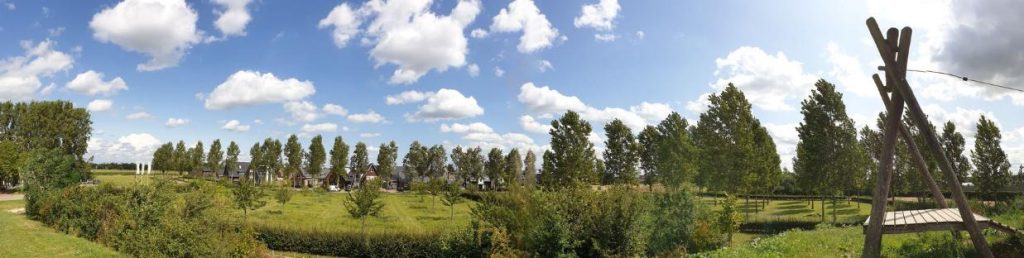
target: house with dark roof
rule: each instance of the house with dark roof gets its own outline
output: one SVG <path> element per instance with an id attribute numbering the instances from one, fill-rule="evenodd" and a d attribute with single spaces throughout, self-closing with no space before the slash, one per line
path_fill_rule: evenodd
<path id="1" fill-rule="evenodd" d="M 325 185 L 329 180 L 330 173 L 328 169 L 322 169 L 320 173 L 316 175 L 310 174 L 306 168 L 302 168 L 295 181 L 293 187 L 320 187 Z"/>

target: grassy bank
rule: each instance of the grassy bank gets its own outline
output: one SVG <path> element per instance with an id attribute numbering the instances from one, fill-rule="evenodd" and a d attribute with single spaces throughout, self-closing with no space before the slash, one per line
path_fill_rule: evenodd
<path id="1" fill-rule="evenodd" d="M 9 210 L 24 207 L 24 201 L 0 201 L 0 257 L 121 257 L 122 255 L 111 249 L 90 241 L 59 232 L 36 221 L 30 220 L 23 215 L 9 212 Z"/>

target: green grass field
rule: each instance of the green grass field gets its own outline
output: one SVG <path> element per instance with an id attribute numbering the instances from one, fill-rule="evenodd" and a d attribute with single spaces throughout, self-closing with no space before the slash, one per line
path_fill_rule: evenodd
<path id="1" fill-rule="evenodd" d="M 0 201 L 0 257 L 121 257 L 122 255 L 111 249 L 96 243 L 59 232 L 36 221 L 30 220 L 23 215 L 8 212 L 7 210 L 24 207 L 24 201 Z"/>
<path id="2" fill-rule="evenodd" d="M 438 198 L 432 202 L 432 197 L 412 194 L 396 193 L 398 194 L 384 194 L 382 198 L 384 205 L 379 217 L 371 217 L 366 220 L 366 230 L 372 230 L 391 231 L 395 230 L 408 231 L 445 231 L 453 229 L 462 228 L 467 225 L 470 219 L 470 207 L 475 204 L 467 199 L 455 206 L 454 211 L 454 220 L 451 219 L 451 210 Z M 347 212 L 344 205 L 348 193 L 321 193 L 305 191 L 294 195 L 291 201 L 284 205 L 278 203 L 269 196 L 266 199 L 267 205 L 255 211 L 249 211 L 248 220 L 253 223 L 263 223 L 275 225 L 284 224 L 292 226 L 308 227 L 335 230 L 345 230 L 358 231 L 360 227 L 360 221 L 352 218 Z M 240 209 L 235 215 L 242 216 Z"/>
<path id="3" fill-rule="evenodd" d="M 738 212 L 744 217 L 745 221 L 801 221 L 816 222 L 821 221 L 821 202 L 816 200 L 813 204 L 814 209 L 811 208 L 811 204 L 804 200 L 775 200 L 771 201 L 762 209 L 758 204 L 758 200 L 751 199 L 749 204 L 746 204 L 743 199 L 737 199 Z M 836 201 L 836 222 L 846 223 L 862 221 L 870 214 L 870 204 L 858 203 L 856 202 Z M 701 199 L 706 203 L 712 206 L 712 211 L 717 211 L 721 210 L 721 205 L 714 202 L 722 200 L 719 198 L 709 198 L 705 197 Z M 825 201 L 825 222 L 832 222 L 832 202 Z"/>

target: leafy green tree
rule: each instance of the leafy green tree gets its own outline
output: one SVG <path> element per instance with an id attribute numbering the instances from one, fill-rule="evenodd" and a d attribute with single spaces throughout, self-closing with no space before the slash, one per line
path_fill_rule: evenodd
<path id="1" fill-rule="evenodd" d="M 226 171 L 217 173 L 228 173 L 237 169 L 239 160 L 238 161 L 238 156 L 240 153 L 240 149 L 238 145 L 233 141 L 231 141 L 227 149 L 227 157 L 225 160 L 225 167 Z"/>
<path id="2" fill-rule="evenodd" d="M 264 206 L 266 203 L 263 199 L 265 194 L 262 188 L 255 185 L 255 183 L 247 177 L 243 177 L 243 179 L 232 189 L 233 199 L 236 208 L 242 209 L 244 217 L 247 218 L 247 211 L 258 209 Z"/>
<path id="3" fill-rule="evenodd" d="M 19 167 L 20 153 L 17 145 L 15 142 L 7 140 L 0 140 L 0 190 L 5 190 L 10 186 L 14 186 L 18 184 L 19 178 Z"/>
<path id="4" fill-rule="evenodd" d="M 222 150 L 222 146 L 220 140 L 216 138 L 210 146 L 210 150 L 207 156 L 207 162 L 206 167 L 210 169 L 211 172 L 216 173 L 222 167 L 221 165 L 223 161 L 224 154 Z"/>
<path id="5" fill-rule="evenodd" d="M 802 102 L 801 112 L 803 116 L 803 120 L 797 128 L 799 139 L 797 146 L 797 154 L 794 160 L 793 165 L 798 181 L 803 188 L 817 194 L 826 195 L 840 194 L 844 190 L 854 188 L 854 182 L 866 172 L 863 151 L 857 140 L 857 132 L 852 121 L 846 113 L 845 105 L 842 100 L 842 94 L 836 91 L 834 85 L 823 80 L 819 80 L 812 91 L 810 96 Z M 821 218 L 823 222 L 825 217 L 824 201 L 823 197 Z M 833 221 L 835 221 L 835 211 L 833 211 Z"/>
<path id="6" fill-rule="evenodd" d="M 329 171 L 335 180 L 335 185 L 339 184 L 341 180 L 345 177 L 346 171 L 348 164 L 349 147 L 341 136 L 337 136 L 334 140 L 333 146 L 330 152 L 330 166 Z"/>
<path id="7" fill-rule="evenodd" d="M 970 170 L 972 169 L 970 162 L 965 154 L 965 138 L 961 133 L 957 131 L 955 124 L 948 120 L 943 127 L 943 131 L 939 139 L 942 145 L 947 158 L 950 162 L 959 182 L 966 182 L 968 178 Z"/>
<path id="8" fill-rule="evenodd" d="M 1010 165 L 1007 159 L 1007 156 L 1001 146 L 1001 134 L 999 129 L 995 122 L 982 115 L 979 119 L 975 136 L 975 146 L 971 153 L 971 157 L 975 167 L 973 183 L 981 194 L 990 198 L 994 198 L 996 193 L 1008 185 L 1010 177 L 1009 169 Z"/>
<path id="9" fill-rule="evenodd" d="M 497 148 L 492 148 L 487 156 L 487 160 L 485 164 L 485 168 L 486 174 L 490 179 L 490 186 L 489 186 L 492 191 L 497 190 L 497 181 L 503 176 L 501 176 L 504 169 L 504 159 L 503 154 L 501 150 Z"/>
<path id="10" fill-rule="evenodd" d="M 25 154 L 25 158 L 20 169 L 23 189 L 26 194 L 26 213 L 30 216 L 35 216 L 39 214 L 38 200 L 43 192 L 53 189 L 58 189 L 76 185 L 84 179 L 84 173 L 80 172 L 76 166 L 76 158 L 71 154 L 65 154 L 61 149 L 34 149 Z"/>
<path id="11" fill-rule="evenodd" d="M 319 178 L 319 175 L 323 172 L 323 168 L 326 160 L 326 152 L 322 142 L 322 137 L 319 135 L 312 137 L 307 156 L 307 170 L 310 175 L 316 178 Z"/>
<path id="12" fill-rule="evenodd" d="M 636 183 L 637 177 L 637 164 L 639 161 L 639 146 L 630 129 L 620 119 L 616 119 L 604 126 L 607 139 L 605 143 L 606 148 L 604 152 L 604 170 L 602 184 L 631 184 Z"/>
<path id="13" fill-rule="evenodd" d="M 736 209 L 736 197 L 727 194 L 722 204 L 722 210 L 718 212 L 717 220 L 716 223 L 720 231 L 726 235 L 726 243 L 730 243 L 733 235 L 739 228 L 739 227 L 742 222 L 742 218 Z"/>
<path id="14" fill-rule="evenodd" d="M 154 152 L 152 162 L 152 166 L 156 169 L 160 170 L 164 172 L 175 169 L 173 157 L 174 153 L 174 147 L 173 143 L 169 142 L 162 145 Z"/>
<path id="15" fill-rule="evenodd" d="M 450 222 L 454 223 L 454 206 L 457 204 L 462 202 L 461 194 L 462 192 L 460 187 L 456 184 L 446 184 L 444 188 L 442 199 L 444 205 L 449 206 L 450 210 Z"/>
<path id="16" fill-rule="evenodd" d="M 366 144 L 362 142 L 358 142 L 355 147 L 355 149 L 351 158 L 350 163 L 353 168 L 352 172 L 357 175 L 357 181 L 369 172 L 370 166 Z"/>
<path id="17" fill-rule="evenodd" d="M 552 189 L 575 188 L 584 186 L 592 182 L 591 178 L 594 174 L 594 165 L 596 158 L 593 145 L 588 138 L 591 132 L 591 125 L 586 121 L 581 119 L 578 113 L 569 110 L 560 118 L 552 122 L 552 128 L 549 133 L 551 137 L 551 154 L 545 153 L 543 163 L 543 177 L 542 184 L 546 187 Z"/>
<path id="18" fill-rule="evenodd" d="M 263 148 L 261 148 L 260 142 L 256 142 L 250 149 L 249 153 L 251 158 L 249 167 L 253 173 L 245 175 L 246 178 L 253 178 L 253 183 L 259 183 L 261 176 L 261 174 L 265 171 L 266 165 L 264 161 Z"/>
<path id="19" fill-rule="evenodd" d="M 281 153 L 282 155 L 282 145 L 280 141 L 270 138 L 266 138 L 261 145 L 262 158 L 261 158 L 265 168 L 265 173 L 272 177 L 276 176 L 280 176 L 279 174 L 282 168 Z"/>
<path id="20" fill-rule="evenodd" d="M 673 112 L 657 126 L 661 140 L 658 141 L 657 162 L 659 181 L 669 188 L 677 188 L 682 186 L 684 182 L 688 182 L 694 176 L 696 168 L 695 159 L 699 152 L 691 140 L 688 129 L 688 122 L 677 113 Z"/>
<path id="21" fill-rule="evenodd" d="M 365 235 L 365 223 L 366 217 L 373 216 L 377 216 L 384 205 L 379 199 L 382 193 L 379 191 L 380 183 L 377 179 L 367 181 L 365 187 L 362 187 L 348 194 L 347 202 L 344 203 L 345 207 L 351 217 L 360 220 L 361 228 L 361 232 Z M 365 154 L 365 144 L 360 142 L 356 146 L 356 151 L 358 154 L 360 147 L 358 146 L 362 146 Z"/>
<path id="22" fill-rule="evenodd" d="M 281 186 L 283 187 L 278 187 L 278 188 L 275 193 L 275 198 L 278 203 L 283 206 L 291 200 L 293 194 L 289 188 L 285 187 Z"/>
<path id="23" fill-rule="evenodd" d="M 408 151 L 403 160 L 404 170 L 408 173 L 414 175 L 419 178 L 421 178 L 427 175 L 429 167 L 428 156 L 428 149 L 417 141 L 413 141 L 410 145 Z"/>
<path id="24" fill-rule="evenodd" d="M 640 168 L 644 171 L 644 178 L 643 183 L 648 184 L 649 188 L 653 190 L 653 184 L 657 182 L 657 163 L 658 143 L 660 136 L 656 126 L 647 125 L 638 135 L 638 152 Z"/>
<path id="25" fill-rule="evenodd" d="M 189 152 L 185 145 L 184 141 L 179 141 L 176 145 L 173 155 L 174 170 L 178 171 L 180 173 L 185 172 L 189 170 L 189 161 L 190 159 Z"/>
<path id="26" fill-rule="evenodd" d="M 295 134 L 290 135 L 284 148 L 284 152 L 286 160 L 284 169 L 286 178 L 290 178 L 293 182 L 293 185 L 297 185 L 297 181 L 300 174 L 303 162 L 303 158 L 304 154 L 300 142 Z"/>
<path id="27" fill-rule="evenodd" d="M 529 187 L 533 187 L 536 182 L 537 169 L 536 166 L 536 156 L 532 150 L 528 150 L 526 156 L 525 155 L 524 166 L 525 167 L 524 174 L 525 179 L 524 182 L 525 186 Z"/>
<path id="28" fill-rule="evenodd" d="M 75 172 L 82 173 L 81 177 L 86 178 L 90 176 L 87 167 L 87 162 L 83 156 L 87 150 L 89 140 L 92 134 L 92 123 L 90 113 L 83 108 L 76 108 L 70 101 L 38 101 L 13 103 L 8 101 L 0 104 L 0 140 L 14 141 L 19 147 L 19 152 L 26 153 L 36 149 L 58 149 L 60 153 L 72 155 L 75 161 Z"/>
<path id="29" fill-rule="evenodd" d="M 430 178 L 435 179 L 444 175 L 447 162 L 447 155 L 443 145 L 434 145 L 427 150 L 426 162 L 427 164 L 427 174 Z"/>
<path id="30" fill-rule="evenodd" d="M 523 174 L 523 165 L 522 158 L 520 154 L 518 149 L 514 148 L 506 155 L 503 163 L 504 167 L 503 179 L 505 183 L 509 185 L 518 184 L 522 184 L 524 179 Z"/>
<path id="31" fill-rule="evenodd" d="M 466 171 L 468 167 L 465 163 L 467 158 L 466 153 L 461 146 L 457 146 L 451 150 L 450 156 L 451 162 L 454 167 L 454 173 L 458 179 L 459 179 L 464 183 L 468 181 L 467 175 L 467 171 Z"/>
<path id="32" fill-rule="evenodd" d="M 382 143 L 379 148 L 377 159 L 377 171 L 378 177 L 383 179 L 386 188 L 390 188 L 390 182 L 394 172 L 395 165 L 397 158 L 398 147 L 395 141 L 390 141 L 390 143 L 386 145 Z"/>
<path id="33" fill-rule="evenodd" d="M 202 172 L 202 168 L 204 163 L 204 148 L 203 144 L 200 140 L 194 147 L 190 149 L 190 159 L 189 165 L 190 171 L 196 174 L 200 174 Z"/>

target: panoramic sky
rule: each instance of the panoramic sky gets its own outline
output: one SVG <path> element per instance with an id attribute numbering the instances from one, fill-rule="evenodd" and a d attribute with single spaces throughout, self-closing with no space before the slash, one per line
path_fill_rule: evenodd
<path id="1" fill-rule="evenodd" d="M 568 109 L 580 112 L 596 129 L 591 138 L 601 150 L 604 124 L 618 117 L 636 131 L 676 110 L 692 123 L 705 106 L 707 96 L 731 82 L 744 91 L 754 106 L 753 112 L 770 131 L 787 168 L 795 152 L 800 104 L 818 78 L 834 82 L 843 93 L 850 115 L 860 127 L 873 124 L 882 105 L 869 77 L 881 63 L 864 24 L 867 17 L 875 16 L 883 27 L 911 26 L 914 30 L 910 68 L 949 72 L 1019 88 L 1024 87 L 1024 33 L 1021 1 L 782 1 L 629 1 L 603 0 L 557 1 L 402 0 L 344 1 L 207 0 L 48 1 L 0 0 L 0 98 L 17 101 L 65 99 L 90 110 L 95 125 L 88 153 L 98 162 L 148 161 L 153 150 L 163 142 L 183 140 L 189 143 L 236 140 L 244 152 L 258 139 L 299 134 L 305 147 L 312 135 L 320 134 L 329 140 L 342 135 L 351 146 L 360 140 L 371 146 L 371 157 L 380 143 L 395 140 L 402 156 L 411 140 L 437 144 L 542 150 L 548 147 L 548 122 Z M 968 139 L 968 149 L 972 149 L 975 124 L 981 114 L 993 118 L 1003 131 L 1003 147 L 1009 154 L 1015 172 L 1024 158 L 1024 94 L 932 74 L 912 73 L 908 76 L 925 111 L 936 124 L 952 120 Z"/>

